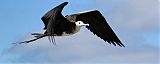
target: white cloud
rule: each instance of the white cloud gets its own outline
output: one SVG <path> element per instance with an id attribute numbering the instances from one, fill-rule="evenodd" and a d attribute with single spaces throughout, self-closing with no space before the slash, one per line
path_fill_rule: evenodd
<path id="1" fill-rule="evenodd" d="M 145 33 L 149 32 L 149 34 L 151 34 L 158 30 L 158 3 L 154 0 L 123 0 L 123 3 L 115 0 L 111 1 L 107 0 L 108 2 L 112 2 L 112 4 L 116 4 L 112 10 L 108 12 L 104 12 L 106 15 L 112 28 L 118 32 L 118 34 L 123 42 L 126 46 L 125 48 L 115 47 L 113 45 L 109 45 L 106 41 L 106 43 L 102 40 L 91 33 L 86 29 L 82 28 L 82 31 L 72 36 L 61 37 L 57 37 L 56 39 L 57 45 L 53 46 L 51 42 L 50 44 L 47 38 L 44 38 L 29 44 L 24 44 L 16 46 L 14 46 L 10 49 L 4 52 L 1 56 L 2 57 L 0 61 L 2 62 L 21 63 L 53 63 L 51 62 L 58 63 L 105 63 L 118 64 L 122 63 L 131 64 L 131 63 L 136 64 L 140 63 L 140 64 L 144 63 L 145 64 L 149 63 L 156 64 L 160 61 L 158 59 L 159 55 L 158 48 L 150 45 L 146 43 L 148 41 L 142 35 Z M 100 7 L 102 6 L 110 6 L 106 4 L 104 4 L 104 0 L 103 1 L 103 5 L 102 5 L 100 1 L 96 0 L 97 5 L 98 3 Z M 103 11 L 107 11 L 107 7 L 106 9 L 102 9 Z M 159 32 L 156 32 L 156 36 L 157 34 Z M 26 38 L 27 39 L 31 37 Z"/>
<path id="2" fill-rule="evenodd" d="M 76 34 L 71 37 L 56 37 L 56 39 L 57 45 L 55 46 L 50 43 L 49 42 L 47 38 L 44 38 L 35 42 L 33 42 L 29 44 L 25 44 L 14 46 L 2 55 L 4 55 L 3 58 L 1 61 L 3 62 L 20 63 L 60 63 L 154 63 L 158 62 L 158 53 L 157 48 L 152 47 L 148 46 L 140 47 L 136 48 L 132 47 L 120 48 L 122 47 L 114 47 L 112 44 L 112 46 L 107 43 L 104 42 L 97 37 L 93 35 L 88 31 L 86 31 L 85 29 L 80 32 L 81 33 Z M 79 36 L 80 35 L 82 36 Z"/>
<path id="3" fill-rule="evenodd" d="M 157 31 L 158 27 L 157 29 L 158 25 L 158 2 L 156 0 L 152 1 L 154 0 L 129 0 L 130 1 L 126 1 L 126 3 L 121 4 L 117 5 L 116 10 L 114 8 L 114 11 L 111 11 L 115 13 L 111 13 L 107 16 L 109 16 L 109 20 L 112 21 L 114 21 L 114 24 L 118 25 L 121 29 L 125 30 L 136 31 L 147 31 L 145 30 L 149 31 L 153 29 L 156 29 Z"/>

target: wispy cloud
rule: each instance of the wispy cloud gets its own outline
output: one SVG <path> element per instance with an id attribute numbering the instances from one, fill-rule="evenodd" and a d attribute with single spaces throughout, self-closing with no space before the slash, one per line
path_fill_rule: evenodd
<path id="1" fill-rule="evenodd" d="M 2 57 L 0 60 L 1 62 L 22 63 L 70 63 L 107 63 L 115 64 L 126 63 L 132 64 L 131 63 L 135 64 L 142 63 L 146 64 L 147 63 L 157 64 L 159 62 L 158 57 L 159 57 L 159 53 L 158 48 L 159 50 L 158 43 L 158 35 L 157 37 L 158 31 L 158 1 L 154 0 L 125 0 L 121 1 L 113 0 L 96 0 L 91 2 L 93 3 L 88 5 L 93 6 L 91 5 L 95 4 L 99 5 L 97 6 L 102 12 L 105 17 L 107 18 L 108 22 L 123 42 L 126 46 L 125 48 L 117 47 L 113 47 L 115 46 L 111 45 L 92 34 L 91 32 L 84 28 L 82 28 L 80 32 L 72 36 L 60 37 L 56 37 L 57 46 L 53 46 L 51 42 L 50 44 L 47 38 L 44 38 L 37 41 L 29 44 L 25 44 L 14 46 L 8 50 L 3 52 L 4 53 L 0 56 Z M 103 6 L 110 6 L 112 7 L 108 10 Z M 110 4 L 105 4 L 105 2 L 110 2 Z M 26 38 L 26 40 L 31 38 L 30 36 Z M 76 6 L 74 6 L 69 5 L 74 8 Z M 153 44 L 155 45 L 157 46 L 153 46 Z M 85 9 L 80 9 L 83 10 Z"/>
<path id="2" fill-rule="evenodd" d="M 25 44 L 14 46 L 10 49 L 6 51 L 3 57 L 2 62 L 21 63 L 61 63 L 154 63 L 158 62 L 158 49 L 150 46 L 136 47 L 138 48 L 130 47 L 123 48 L 111 46 L 107 43 L 104 42 L 97 37 L 93 35 L 88 31 L 83 31 L 83 29 L 80 33 L 76 34 L 71 37 L 57 37 L 56 39 L 57 45 L 55 46 L 50 43 L 49 42 L 47 38 L 44 38 L 35 42 L 33 42 L 29 44 Z M 83 35 L 81 36 L 78 35 Z"/>

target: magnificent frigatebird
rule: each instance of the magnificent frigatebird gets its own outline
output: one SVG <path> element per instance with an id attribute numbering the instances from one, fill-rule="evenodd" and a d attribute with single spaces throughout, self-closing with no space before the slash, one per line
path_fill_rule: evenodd
<path id="1" fill-rule="evenodd" d="M 68 36 L 74 34 L 78 32 L 82 26 L 86 26 L 86 28 L 87 28 L 92 32 L 105 41 L 106 41 L 111 44 L 116 45 L 114 46 L 118 45 L 122 47 L 124 47 L 124 46 L 113 31 L 106 21 L 104 17 L 102 15 L 98 10 L 92 10 L 88 11 L 75 14 L 68 15 L 64 17 L 61 13 L 63 8 L 69 3 L 67 2 L 65 2 L 61 4 L 52 9 L 45 14 L 41 19 L 43 22 L 45 26 L 44 28 L 45 32 L 42 34 L 38 33 L 34 33 L 31 35 L 35 35 L 36 38 L 32 40 L 21 42 L 19 43 L 28 43 L 44 37 L 48 36 L 48 37 L 50 41 L 51 42 L 55 41 L 54 36 L 63 36 L 67 35 Z"/>

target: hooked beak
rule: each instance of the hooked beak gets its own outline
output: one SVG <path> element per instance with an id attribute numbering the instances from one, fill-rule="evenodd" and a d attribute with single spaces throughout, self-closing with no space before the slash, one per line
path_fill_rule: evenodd
<path id="1" fill-rule="evenodd" d="M 82 24 L 82 26 L 89 26 L 89 24 Z"/>

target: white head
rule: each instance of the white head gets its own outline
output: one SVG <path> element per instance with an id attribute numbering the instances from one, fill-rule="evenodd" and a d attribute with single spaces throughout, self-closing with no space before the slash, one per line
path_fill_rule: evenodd
<path id="1" fill-rule="evenodd" d="M 76 26 L 89 26 L 89 24 L 85 24 L 81 21 L 77 21 L 76 23 L 75 21 Z"/>

